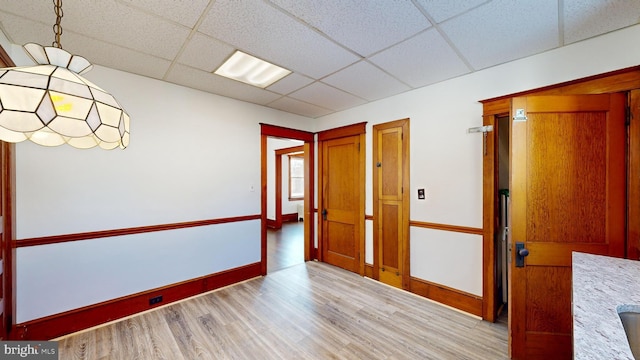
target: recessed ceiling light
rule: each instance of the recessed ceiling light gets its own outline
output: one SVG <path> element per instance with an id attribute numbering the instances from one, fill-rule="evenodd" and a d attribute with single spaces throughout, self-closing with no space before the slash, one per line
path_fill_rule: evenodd
<path id="1" fill-rule="evenodd" d="M 257 87 L 264 88 L 281 79 L 292 72 L 291 71 L 275 65 L 237 50 L 233 55 L 218 68 L 214 73 L 222 76 L 246 83 Z"/>

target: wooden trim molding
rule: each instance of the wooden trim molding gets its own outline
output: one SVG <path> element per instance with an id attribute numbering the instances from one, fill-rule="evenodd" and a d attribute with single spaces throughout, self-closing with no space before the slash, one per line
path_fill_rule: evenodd
<path id="1" fill-rule="evenodd" d="M 295 213 L 282 214 L 282 219 L 283 223 L 286 222 L 297 222 L 299 221 L 298 217 L 298 213 L 297 212 Z"/>
<path id="2" fill-rule="evenodd" d="M 4 48 L 5 47 L 0 46 L 0 67 L 15 67 L 16 65 Z"/>
<path id="3" fill-rule="evenodd" d="M 253 278 L 260 276 L 261 268 L 261 263 L 255 263 L 209 275 L 115 299 L 30 321 L 17 324 L 11 336 L 12 340 L 48 340 L 116 320 L 153 308 L 161 306 Z M 161 295 L 163 299 L 159 304 L 149 305 L 149 299 Z"/>
<path id="4" fill-rule="evenodd" d="M 344 137 L 358 135 L 366 133 L 366 122 L 359 123 L 322 131 L 318 133 L 318 142 L 322 141 Z"/>
<path id="5" fill-rule="evenodd" d="M 284 155 L 294 153 L 303 153 L 304 151 L 304 146 L 302 145 L 298 146 L 297 146 L 279 149 L 275 150 L 275 154 L 278 155 Z"/>
<path id="6" fill-rule="evenodd" d="M 364 276 L 369 278 L 374 279 L 373 274 L 373 265 L 371 264 L 365 263 L 364 270 Z"/>
<path id="7" fill-rule="evenodd" d="M 410 288 L 404 290 L 440 303 L 477 316 L 482 316 L 482 297 L 475 295 L 417 278 L 411 276 L 410 281 Z M 364 276 L 373 279 L 373 274 L 374 268 L 372 264 L 365 264 L 365 271 Z"/>
<path id="8" fill-rule="evenodd" d="M 309 132 L 301 130 L 294 129 L 273 125 L 268 124 L 260 123 L 261 127 L 261 135 L 300 140 L 313 143 L 314 141 L 314 133 Z"/>
<path id="9" fill-rule="evenodd" d="M 628 91 L 639 87 L 640 75 L 640 66 L 635 66 L 568 81 L 560 83 L 488 99 L 479 101 L 490 108 L 485 108 L 485 115 L 492 115 L 489 109 L 500 101 L 507 101 L 510 103 L 511 98 L 532 95 L 547 95 L 580 94 L 598 94 Z"/>
<path id="10" fill-rule="evenodd" d="M 410 226 L 414 227 L 427 228 L 431 229 L 447 231 L 465 233 L 477 235 L 483 235 L 484 231 L 482 228 L 478 228 L 461 226 L 444 224 L 425 222 L 410 220 Z"/>
<path id="11" fill-rule="evenodd" d="M 628 131 L 628 165 L 627 174 L 628 187 L 627 238 L 627 258 L 635 260 L 639 260 L 640 256 L 640 223 L 638 220 L 640 217 L 640 177 L 636 176 L 640 173 L 640 88 L 629 92 L 629 109 L 630 115 Z"/>
<path id="12" fill-rule="evenodd" d="M 3 298 L 0 302 L 0 341 L 8 338 L 15 324 L 16 304 L 16 294 L 14 290 L 16 282 L 15 245 L 16 232 L 15 197 L 15 187 L 16 183 L 15 174 L 15 143 L 0 142 L 0 210 L 2 230 L 0 242 L 0 257 L 2 261 L 0 267 L 0 298 Z M 0 67 L 15 67 L 16 65 L 4 48 L 0 45 Z"/>
<path id="13" fill-rule="evenodd" d="M 135 234 L 162 231 L 178 229 L 227 223 L 244 221 L 257 220 L 261 219 L 261 215 L 249 215 L 243 216 L 194 221 L 157 225 L 129 228 L 70 234 L 31 238 L 16 240 L 16 247 L 39 246 L 59 243 L 109 237 L 114 237 Z"/>
<path id="14" fill-rule="evenodd" d="M 447 287 L 446 286 L 433 283 L 417 278 L 411 277 L 411 292 L 435 301 L 469 313 L 478 316 L 482 316 L 482 297 Z"/>

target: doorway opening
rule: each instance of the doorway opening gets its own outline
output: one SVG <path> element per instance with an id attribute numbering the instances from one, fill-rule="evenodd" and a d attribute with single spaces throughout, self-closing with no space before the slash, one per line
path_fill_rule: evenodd
<path id="1" fill-rule="evenodd" d="M 279 171 L 276 171 L 276 148 L 282 151 L 278 153 L 282 159 L 283 154 L 295 152 L 290 150 L 281 150 L 285 148 L 292 148 L 292 140 L 298 140 L 295 147 L 295 151 L 298 155 L 302 152 L 303 164 L 303 176 L 302 180 L 303 186 L 302 206 L 294 205 L 296 210 L 292 212 L 294 220 L 298 221 L 301 218 L 309 220 L 301 222 L 303 235 L 302 239 L 303 261 L 308 261 L 316 258 L 316 251 L 314 243 L 314 228 L 312 218 L 314 206 L 313 200 L 314 186 L 314 148 L 315 138 L 314 134 L 309 132 L 260 123 L 261 127 L 261 275 L 268 275 L 269 250 L 276 254 L 278 250 L 275 245 L 270 249 L 268 239 L 268 225 L 278 231 L 282 226 L 283 222 L 286 218 L 282 211 L 282 186 L 273 186 L 276 182 L 276 174 L 279 174 L 281 183 L 285 183 L 282 179 L 282 164 L 279 160 Z M 271 186 L 273 202 L 273 216 L 269 220 L 270 208 L 268 198 L 269 186 Z M 300 180 L 293 180 L 295 198 L 300 198 Z M 269 146 L 270 140 L 275 143 L 284 139 L 290 139 L 287 146 Z M 273 162 L 273 180 L 269 180 L 270 158 Z M 291 181 L 287 175 L 287 186 L 291 188 Z M 274 244 L 279 243 L 274 239 L 278 235 L 273 233 Z M 288 200 L 292 195 L 287 190 Z M 294 259 L 301 254 L 294 254 Z M 274 262 L 279 260 L 273 257 Z M 295 247 L 288 249 L 294 251 Z M 279 197 L 279 201 L 275 201 Z"/>
<path id="2" fill-rule="evenodd" d="M 304 262 L 304 167 L 304 142 L 299 140 L 268 137 L 267 150 L 267 265 L 267 274 L 284 268 L 300 264 Z"/>
<path id="3" fill-rule="evenodd" d="M 510 164 L 509 160 L 510 138 L 510 123 L 508 115 L 496 116 L 497 130 L 496 138 L 498 143 L 496 149 L 497 166 L 495 170 L 498 188 L 496 192 L 497 196 L 496 202 L 497 202 L 496 222 L 497 226 L 494 238 L 496 284 L 497 316 L 497 321 L 507 323 L 508 319 L 508 274 L 509 270 L 511 246 L 508 235 L 509 227 L 509 184 Z"/>

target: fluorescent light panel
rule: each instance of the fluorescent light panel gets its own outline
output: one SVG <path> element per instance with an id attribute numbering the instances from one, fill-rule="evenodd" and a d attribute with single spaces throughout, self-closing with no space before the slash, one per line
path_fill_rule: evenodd
<path id="1" fill-rule="evenodd" d="M 260 59 L 237 50 L 233 55 L 218 68 L 214 73 L 225 77 L 246 83 L 261 88 L 265 88 L 291 73 L 291 71 L 280 67 Z"/>

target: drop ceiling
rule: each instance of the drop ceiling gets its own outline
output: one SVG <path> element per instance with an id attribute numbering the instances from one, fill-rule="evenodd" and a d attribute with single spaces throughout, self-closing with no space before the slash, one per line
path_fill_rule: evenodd
<path id="1" fill-rule="evenodd" d="M 85 57 L 93 63 L 313 118 L 319 117 L 510 61 L 552 49 L 640 23 L 640 0 L 273 0 L 63 0 L 62 45 L 65 50 Z M 52 0 L 0 0 L 0 26 L 11 42 L 18 44 L 34 42 L 49 46 L 53 40 L 52 26 L 55 21 Z M 213 74 L 214 70 L 237 49 L 291 70 L 291 74 L 264 90 Z"/>

